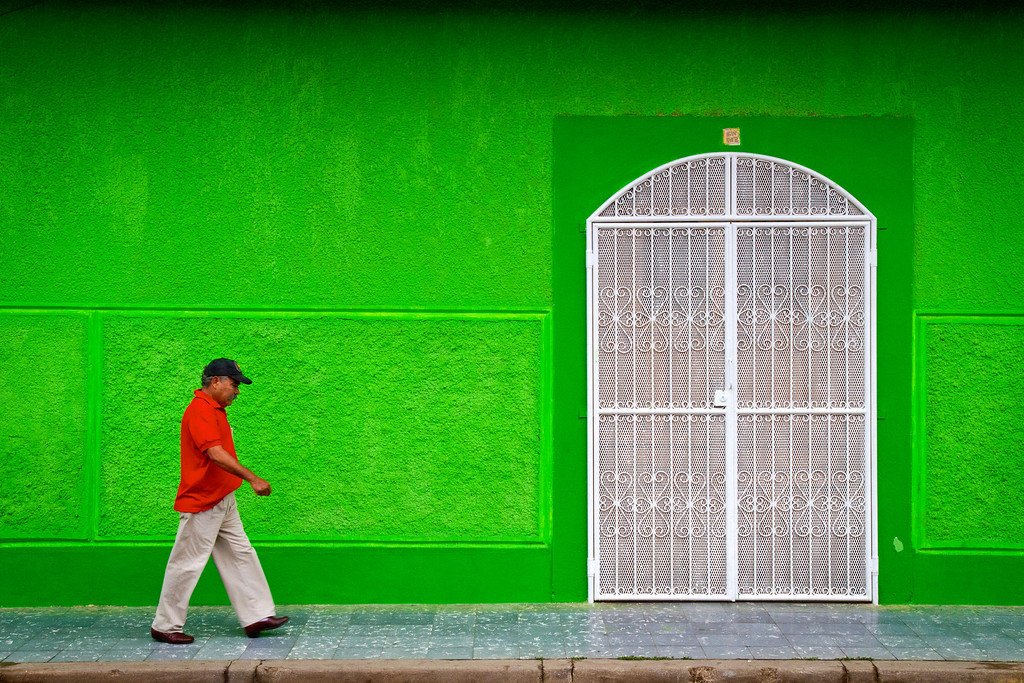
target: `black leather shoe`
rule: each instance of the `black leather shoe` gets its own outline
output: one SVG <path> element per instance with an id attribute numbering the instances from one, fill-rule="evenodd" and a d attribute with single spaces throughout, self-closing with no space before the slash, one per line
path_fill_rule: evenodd
<path id="1" fill-rule="evenodd" d="M 245 632 L 248 637 L 253 638 L 258 637 L 260 633 L 264 631 L 276 629 L 282 626 L 289 621 L 289 617 L 285 616 L 271 616 L 244 627 Z"/>
<path id="2" fill-rule="evenodd" d="M 194 637 L 181 632 L 162 632 L 151 628 L 151 635 L 153 639 L 163 643 L 174 644 L 189 644 L 194 642 Z"/>

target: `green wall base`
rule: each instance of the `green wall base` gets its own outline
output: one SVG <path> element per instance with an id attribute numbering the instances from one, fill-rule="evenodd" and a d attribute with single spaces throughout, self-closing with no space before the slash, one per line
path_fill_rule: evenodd
<path id="1" fill-rule="evenodd" d="M 290 545 L 256 546 L 277 604 L 328 604 L 397 603 L 434 604 L 525 602 L 548 602 L 552 599 L 549 585 L 537 578 L 546 574 L 551 560 L 548 547 L 425 547 L 403 546 L 379 547 L 306 547 Z M 128 605 L 153 605 L 157 604 L 170 545 L 127 546 L 9 546 L 0 548 L 0 607 L 21 607 L 97 604 Z M 208 565 L 190 603 L 194 605 L 228 604 L 226 595 L 212 561 Z"/>

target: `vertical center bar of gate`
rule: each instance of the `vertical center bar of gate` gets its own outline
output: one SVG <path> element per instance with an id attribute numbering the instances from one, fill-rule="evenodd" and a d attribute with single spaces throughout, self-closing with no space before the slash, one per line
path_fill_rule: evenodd
<path id="1" fill-rule="evenodd" d="M 727 594 L 730 600 L 736 600 L 738 593 L 738 521 L 737 498 L 738 477 L 737 428 L 737 377 L 736 373 L 737 317 L 736 285 L 737 275 L 736 245 L 737 241 L 736 224 L 728 223 L 725 232 L 725 375 L 723 386 L 726 391 L 726 436 L 726 534 Z M 725 190 L 728 216 L 735 215 L 735 155 L 729 154 L 726 159 Z"/>

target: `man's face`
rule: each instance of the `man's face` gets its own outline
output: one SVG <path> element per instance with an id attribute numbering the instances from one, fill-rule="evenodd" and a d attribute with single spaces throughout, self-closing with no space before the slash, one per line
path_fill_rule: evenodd
<path id="1" fill-rule="evenodd" d="M 232 403 L 239 393 L 239 386 L 238 382 L 228 377 L 223 377 L 219 376 L 212 379 L 209 389 L 209 393 L 221 406 L 226 407 Z"/>

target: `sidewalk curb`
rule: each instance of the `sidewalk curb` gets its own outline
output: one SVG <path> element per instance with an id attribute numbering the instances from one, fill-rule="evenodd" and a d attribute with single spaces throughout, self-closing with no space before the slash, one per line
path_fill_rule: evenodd
<path id="1" fill-rule="evenodd" d="M 1024 664 L 1017 662 L 975 662 L 863 660 L 667 660 L 555 659 L 551 660 L 309 660 L 162 661 L 125 663 L 105 662 L 0 664 L 0 682 L 76 681 L 134 683 L 182 681 L 189 683 L 272 683 L 290 681 L 307 681 L 444 683 L 535 682 L 598 683 L 608 681 L 632 681 L 676 683 L 784 683 L 792 681 L 819 683 L 914 683 L 931 682 L 1024 683 Z"/>

